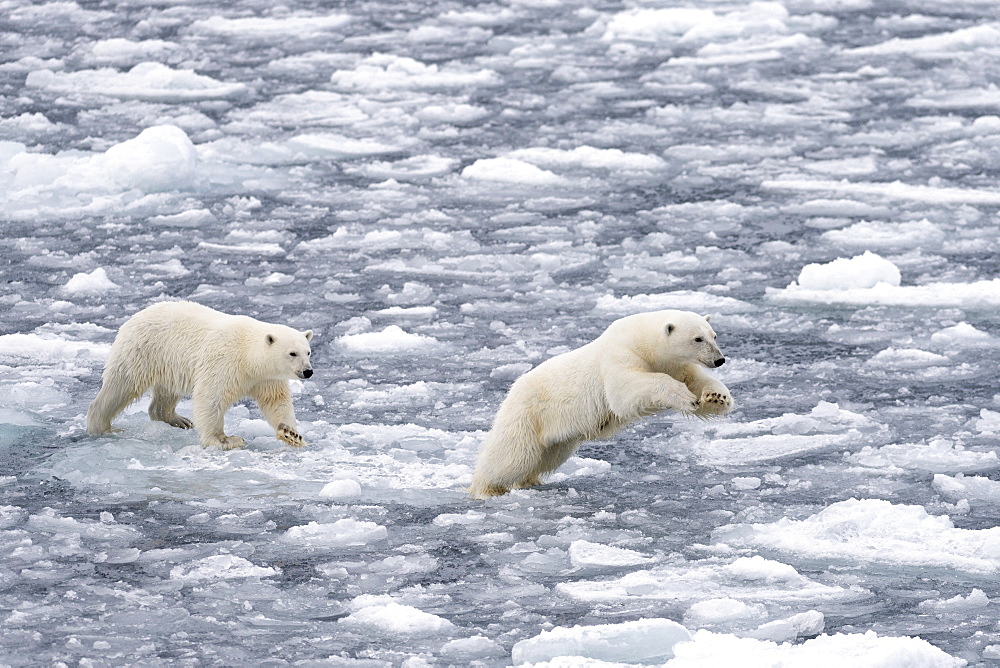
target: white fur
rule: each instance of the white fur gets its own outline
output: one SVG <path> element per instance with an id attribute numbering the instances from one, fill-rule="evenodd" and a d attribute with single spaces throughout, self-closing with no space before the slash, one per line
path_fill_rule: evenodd
<path id="1" fill-rule="evenodd" d="M 614 322 L 595 341 L 546 361 L 517 379 L 499 409 L 479 455 L 470 490 L 472 497 L 483 498 L 506 493 L 511 489 L 540 484 L 542 475 L 552 472 L 567 460 L 582 441 L 608 437 L 635 420 L 667 408 L 701 417 L 724 415 L 734 408 L 728 388 L 705 371 L 724 361 L 708 317 L 685 311 L 667 310 L 627 316 Z"/>
<path id="2" fill-rule="evenodd" d="M 152 387 L 149 417 L 182 428 L 197 428 L 203 445 L 229 449 L 245 446 L 245 441 L 237 436 L 226 436 L 223 430 L 225 411 L 240 398 L 249 397 L 256 400 L 264 417 L 275 430 L 278 438 L 296 446 L 305 442 L 297 432 L 288 379 L 311 376 L 310 349 L 311 331 L 301 332 L 285 326 L 262 322 L 249 317 L 228 315 L 192 302 L 160 302 L 140 311 L 123 324 L 115 339 L 104 371 L 102 387 L 87 413 L 87 431 L 92 437 L 112 432 L 111 420 Z M 193 422 L 177 414 L 174 408 L 185 394 L 193 398 Z"/>

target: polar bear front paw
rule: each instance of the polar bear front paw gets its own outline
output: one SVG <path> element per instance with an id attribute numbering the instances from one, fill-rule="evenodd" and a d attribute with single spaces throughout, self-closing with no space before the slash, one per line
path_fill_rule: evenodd
<path id="1" fill-rule="evenodd" d="M 295 430 L 284 423 L 280 423 L 276 431 L 276 438 L 296 448 L 303 447 L 306 443 L 305 439 Z"/>
<path id="2" fill-rule="evenodd" d="M 700 400 L 698 413 L 704 415 L 722 415 L 732 411 L 733 402 L 731 397 L 728 393 L 715 391 L 705 391 L 702 395 Z"/>

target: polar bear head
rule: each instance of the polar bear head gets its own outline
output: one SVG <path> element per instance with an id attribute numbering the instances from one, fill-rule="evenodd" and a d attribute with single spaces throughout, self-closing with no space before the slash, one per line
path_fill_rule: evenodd
<path id="1" fill-rule="evenodd" d="M 300 332 L 289 327 L 270 325 L 264 335 L 264 341 L 266 348 L 269 365 L 276 377 L 288 379 L 297 378 L 304 379 L 312 376 L 311 355 L 310 343 L 313 334 L 311 330 Z"/>
<path id="2" fill-rule="evenodd" d="M 676 310 L 665 310 L 632 315 L 615 322 L 609 330 L 611 336 L 643 359 L 655 369 L 666 372 L 686 364 L 695 363 L 710 368 L 721 366 L 726 361 L 716 342 L 716 334 L 710 324 L 710 316 L 703 316 L 693 312 Z"/>
<path id="3" fill-rule="evenodd" d="M 691 312 L 673 311 L 666 313 L 667 317 L 662 329 L 669 343 L 667 347 L 671 355 L 681 357 L 686 361 L 693 361 L 709 368 L 719 367 L 726 361 L 716 342 L 717 336 L 710 324 L 710 315 L 702 316 Z"/>

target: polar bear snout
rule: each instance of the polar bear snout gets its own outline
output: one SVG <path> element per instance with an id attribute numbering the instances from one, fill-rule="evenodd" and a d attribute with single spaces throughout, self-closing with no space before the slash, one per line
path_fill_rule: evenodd
<path id="1" fill-rule="evenodd" d="M 310 378 L 313 374 L 312 368 L 307 368 L 297 372 L 297 375 L 301 378 L 305 379 Z"/>
<path id="2" fill-rule="evenodd" d="M 715 359 L 713 363 L 714 367 L 719 367 L 723 365 L 726 361 L 725 357 L 720 357 L 716 359 Z"/>

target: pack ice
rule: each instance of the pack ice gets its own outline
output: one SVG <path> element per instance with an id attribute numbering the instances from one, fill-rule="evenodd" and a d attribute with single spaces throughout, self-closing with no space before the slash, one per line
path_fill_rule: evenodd
<path id="1" fill-rule="evenodd" d="M 0 659 L 2 665 L 672 666 L 985 666 L 1000 661 L 997 435 L 1000 431 L 998 277 L 1000 23 L 990 2 L 779 0 L 747 3 L 506 0 L 490 3 L 235 3 L 9 0 L 0 12 Z M 552 356 L 581 346 L 623 315 L 670 308 L 710 314 L 729 362 L 716 372 L 740 405 L 726 420 L 701 422 L 664 414 L 632 426 L 613 441 L 588 443 L 542 486 L 480 503 L 466 497 L 476 453 L 503 396 L 517 376 Z M 144 398 L 120 417 L 121 434 L 91 440 L 82 427 L 116 330 L 132 313 L 163 299 L 185 299 L 314 332 L 313 376 L 292 386 L 305 449 L 283 447 L 251 402 L 232 407 L 226 429 L 247 439 L 245 450 L 202 450 L 192 433 L 148 420 Z"/>

